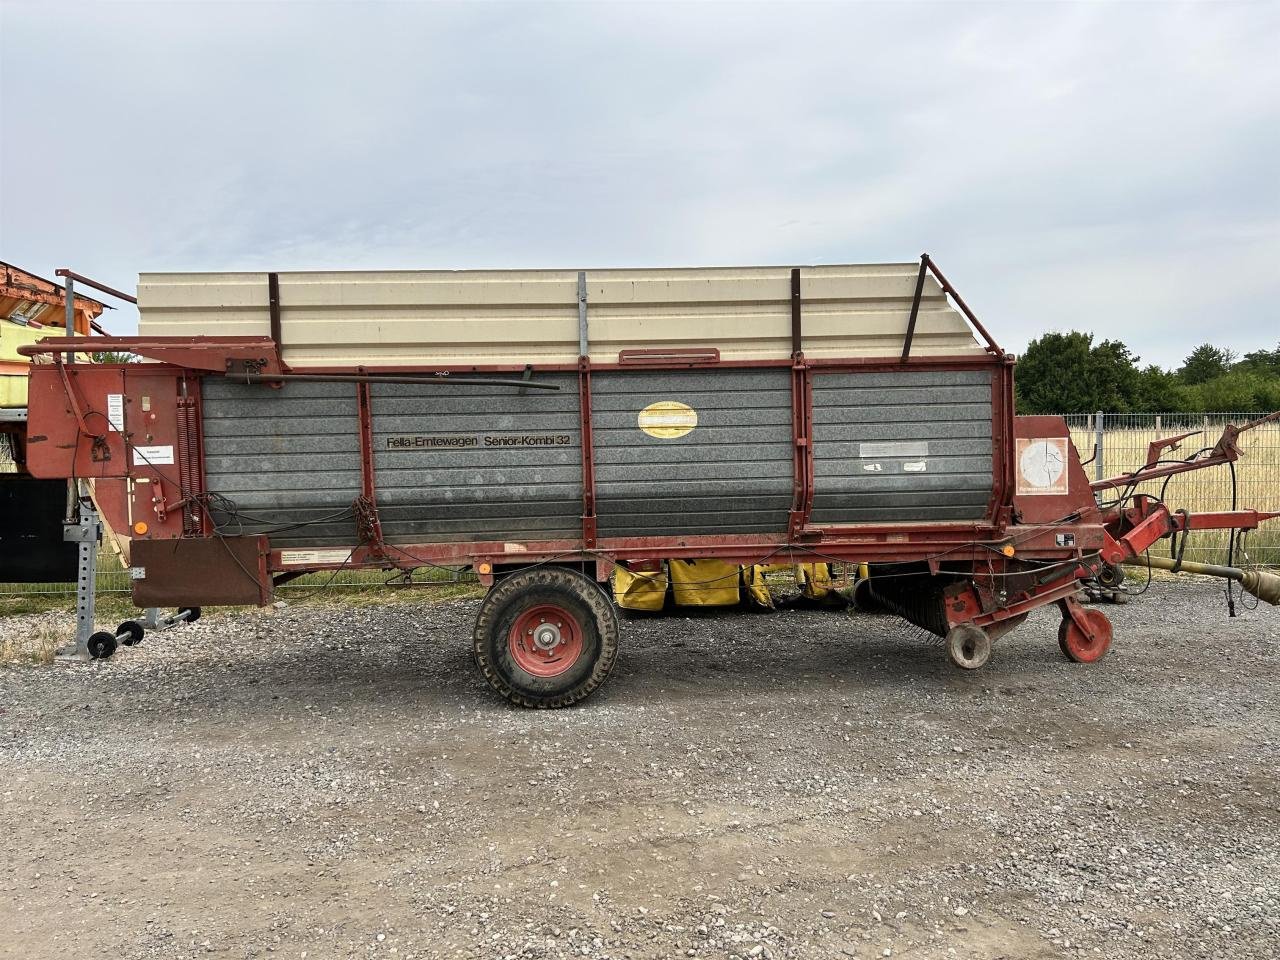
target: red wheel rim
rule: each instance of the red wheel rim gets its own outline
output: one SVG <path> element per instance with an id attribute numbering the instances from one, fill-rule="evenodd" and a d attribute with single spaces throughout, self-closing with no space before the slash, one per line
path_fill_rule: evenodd
<path id="1" fill-rule="evenodd" d="M 1084 612 L 1091 628 L 1092 636 L 1085 633 L 1070 617 L 1063 622 L 1064 629 L 1061 639 L 1064 650 L 1071 659 L 1081 663 L 1092 663 L 1102 658 L 1108 651 L 1111 644 L 1112 630 L 1110 622 L 1106 616 L 1095 610 L 1089 610 Z"/>
<path id="2" fill-rule="evenodd" d="M 575 617 L 563 608 L 554 605 L 546 604 L 533 607 L 517 616 L 508 637 L 508 651 L 515 664 L 527 673 L 540 677 L 553 677 L 564 673 L 576 663 L 583 650 L 583 631 Z"/>

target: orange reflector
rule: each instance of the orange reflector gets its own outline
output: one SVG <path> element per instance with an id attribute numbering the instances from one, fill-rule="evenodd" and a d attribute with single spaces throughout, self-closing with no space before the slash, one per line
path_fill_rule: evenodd
<path id="1" fill-rule="evenodd" d="M 1012 544 L 1006 544 L 1002 546 L 1001 551 L 1006 557 L 1014 557 L 1016 550 Z"/>
<path id="2" fill-rule="evenodd" d="M 149 530 L 148 524 L 144 521 L 138 521 L 133 524 L 133 530 L 136 535 L 145 535 Z"/>
<path id="3" fill-rule="evenodd" d="M 488 574 L 492 572 L 492 565 L 487 562 L 483 562 L 478 565 L 477 569 L 480 574 Z"/>

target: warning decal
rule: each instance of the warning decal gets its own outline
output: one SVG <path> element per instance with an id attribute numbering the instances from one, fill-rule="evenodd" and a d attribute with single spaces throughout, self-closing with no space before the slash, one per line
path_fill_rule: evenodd
<path id="1" fill-rule="evenodd" d="M 1016 441 L 1017 471 L 1016 494 L 1021 495 L 1062 495 L 1068 493 L 1067 452 L 1067 437 L 1037 439 L 1020 438 Z"/>
<path id="2" fill-rule="evenodd" d="M 643 432 L 652 437 L 660 439 L 672 439 L 682 437 L 691 432 L 698 424 L 697 412 L 686 404 L 676 401 L 658 401 L 647 406 L 638 414 L 638 426 Z"/>

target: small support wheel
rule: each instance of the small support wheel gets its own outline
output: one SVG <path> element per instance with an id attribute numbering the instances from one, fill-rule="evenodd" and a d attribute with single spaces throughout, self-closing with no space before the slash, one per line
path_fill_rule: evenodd
<path id="1" fill-rule="evenodd" d="M 568 706 L 586 698 L 604 682 L 612 668 L 618 653 L 618 618 L 611 599 L 592 580 L 577 571 L 547 566 L 518 571 L 501 579 L 487 594 L 477 615 L 473 637 L 473 656 L 487 682 L 510 702 L 525 707 L 548 708 Z"/>
<path id="2" fill-rule="evenodd" d="M 1058 638 L 1060 649 L 1069 660 L 1078 663 L 1093 663 L 1105 657 L 1110 648 L 1112 640 L 1112 626 L 1106 615 L 1099 610 L 1090 608 L 1079 608 L 1076 615 L 1087 624 L 1084 629 L 1066 610 L 1059 627 Z"/>
<path id="3" fill-rule="evenodd" d="M 1121 566 L 1113 564 L 1104 564 L 1098 572 L 1095 578 L 1102 587 L 1109 589 L 1116 589 L 1121 588 L 1125 580 L 1125 572 Z"/>
<path id="4" fill-rule="evenodd" d="M 184 607 L 179 609 L 176 613 L 180 616 L 185 613 L 190 614 L 186 618 L 185 622 L 190 623 L 196 622 L 201 617 L 201 608 L 197 606 L 195 607 Z"/>
<path id="5" fill-rule="evenodd" d="M 91 635 L 87 644 L 90 655 L 93 659 L 108 659 L 114 654 L 117 648 L 117 641 L 114 634 L 102 630 Z"/>
<path id="6" fill-rule="evenodd" d="M 979 669 L 987 663 L 991 652 L 991 640 L 986 631 L 971 623 L 962 623 L 951 628 L 946 637 L 947 652 L 953 664 L 963 669 L 972 670 Z"/>
<path id="7" fill-rule="evenodd" d="M 115 634 L 118 639 L 122 633 L 126 635 L 120 641 L 127 646 L 133 646 L 139 644 L 142 640 L 144 636 L 144 630 L 141 624 L 135 620 L 123 621 L 116 629 Z"/>

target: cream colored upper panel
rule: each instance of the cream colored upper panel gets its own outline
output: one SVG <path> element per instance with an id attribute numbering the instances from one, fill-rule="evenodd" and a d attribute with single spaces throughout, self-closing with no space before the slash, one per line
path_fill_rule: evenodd
<path id="1" fill-rule="evenodd" d="M 577 271 L 424 271 L 279 273 L 283 357 L 290 366 L 403 366 L 573 363 L 578 357 Z M 587 270 L 589 353 L 594 362 L 614 362 L 623 349 L 716 347 L 725 360 L 786 359 L 791 351 L 790 267 Z M 802 267 L 804 354 L 816 358 L 892 357 L 901 351 L 919 267 L 913 263 Z M 270 335 L 267 273 L 141 274 L 138 291 L 142 335 Z M 983 352 L 962 316 L 950 307 L 932 275 L 926 278 L 912 355 L 971 354 Z"/>

